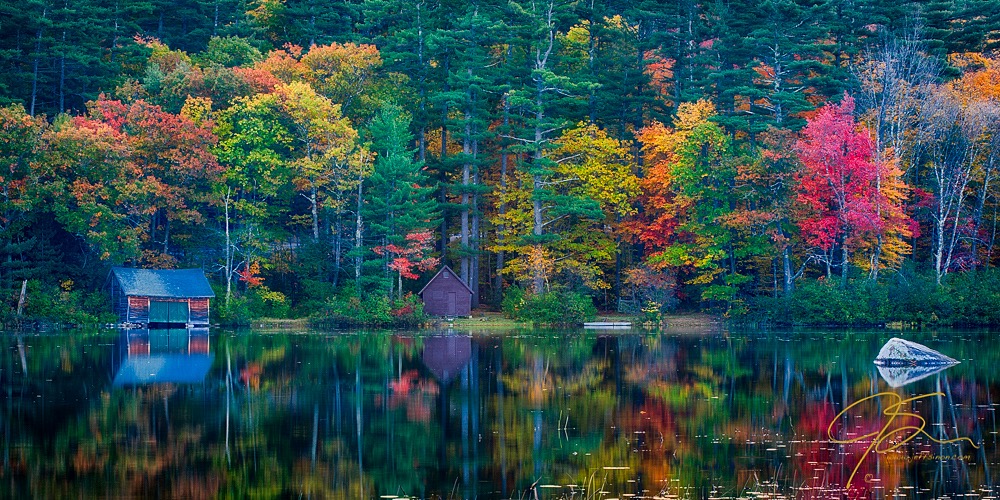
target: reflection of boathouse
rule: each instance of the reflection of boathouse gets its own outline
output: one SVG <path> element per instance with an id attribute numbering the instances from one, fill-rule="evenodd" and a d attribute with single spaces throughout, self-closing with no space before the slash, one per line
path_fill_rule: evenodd
<path id="1" fill-rule="evenodd" d="M 209 329 L 172 329 L 134 330 L 124 329 L 120 335 L 114 358 L 115 374 L 113 383 L 115 387 L 164 383 L 187 384 L 203 383 L 212 364 L 214 356 L 210 353 Z"/>
<path id="2" fill-rule="evenodd" d="M 114 268 L 112 272 L 111 287 L 111 297 L 114 310 L 122 323 L 145 325 L 207 325 L 209 321 L 209 300 L 214 294 L 202 269 L 160 270 L 121 268 Z"/>
<path id="3" fill-rule="evenodd" d="M 470 360 L 472 352 L 471 336 L 449 335 L 451 336 L 437 336 L 425 338 L 422 356 L 423 363 L 435 376 L 442 385 L 446 385 L 464 369 Z"/>

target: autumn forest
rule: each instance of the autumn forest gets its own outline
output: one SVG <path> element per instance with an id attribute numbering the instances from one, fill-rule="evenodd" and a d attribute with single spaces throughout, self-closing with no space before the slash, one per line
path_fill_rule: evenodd
<path id="1" fill-rule="evenodd" d="M 996 239 L 1000 213 L 1000 3 L 996 0 L 842 0 L 619 1 L 282 0 L 5 0 L 0 5 L 0 309 L 10 318 L 27 279 L 27 315 L 69 322 L 101 322 L 108 311 L 103 291 L 111 265 L 206 269 L 218 296 L 213 314 L 235 324 L 253 317 L 353 316 L 387 324 L 420 308 L 413 294 L 445 263 L 472 286 L 474 304 L 488 310 L 586 306 L 655 318 L 673 309 L 702 310 L 752 321 L 833 324 L 917 323 L 988 324 L 1000 323 L 1000 252 Z"/>

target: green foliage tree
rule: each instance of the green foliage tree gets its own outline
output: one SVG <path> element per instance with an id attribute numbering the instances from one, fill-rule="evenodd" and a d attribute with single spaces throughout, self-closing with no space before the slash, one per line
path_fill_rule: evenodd
<path id="1" fill-rule="evenodd" d="M 438 224 L 439 213 L 437 203 L 429 196 L 434 188 L 428 187 L 422 164 L 414 159 L 415 152 L 410 147 L 412 135 L 409 129 L 410 117 L 397 105 L 385 104 L 367 128 L 372 138 L 371 149 L 376 154 L 371 174 L 362 185 L 363 199 L 359 194 L 360 213 L 363 222 L 359 226 L 366 245 L 357 249 L 364 253 L 362 266 L 371 271 L 360 277 L 362 281 L 362 289 L 369 290 L 373 287 L 391 296 L 395 288 L 390 265 L 399 255 L 392 251 L 384 252 L 376 259 L 367 254 L 375 247 L 387 248 L 389 244 L 405 248 L 407 235 L 428 231 Z"/>

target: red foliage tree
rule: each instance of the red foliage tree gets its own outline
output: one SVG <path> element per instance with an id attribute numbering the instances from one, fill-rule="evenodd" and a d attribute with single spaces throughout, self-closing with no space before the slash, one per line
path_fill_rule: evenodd
<path id="1" fill-rule="evenodd" d="M 428 256 L 432 248 L 433 231 L 423 231 L 406 234 L 406 244 L 402 246 L 393 244 L 378 246 L 373 249 L 379 256 L 387 256 L 391 259 L 388 267 L 398 273 L 398 291 L 400 298 L 402 294 L 402 278 L 415 279 L 419 277 L 414 270 L 426 271 L 437 266 L 441 259 Z"/>
<path id="2" fill-rule="evenodd" d="M 826 265 L 827 277 L 831 272 L 835 252 L 839 249 L 841 256 L 842 275 L 846 280 L 846 272 L 851 253 L 862 248 L 873 249 L 876 261 L 887 237 L 907 233 L 909 221 L 902 209 L 902 200 L 905 196 L 905 187 L 898 178 L 898 170 L 893 165 L 875 161 L 873 142 L 869 132 L 856 124 L 853 116 L 854 100 L 846 94 L 840 104 L 829 104 L 820 109 L 808 122 L 796 147 L 803 168 L 798 178 L 797 201 L 802 205 L 803 213 L 798 222 L 804 241 L 818 251 L 817 257 Z"/>

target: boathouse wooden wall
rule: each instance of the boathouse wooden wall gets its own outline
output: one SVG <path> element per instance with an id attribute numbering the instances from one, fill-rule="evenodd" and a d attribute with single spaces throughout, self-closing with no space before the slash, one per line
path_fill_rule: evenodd
<path id="1" fill-rule="evenodd" d="M 420 292 L 424 303 L 424 313 L 433 316 L 467 316 L 471 315 L 472 291 L 449 267 L 444 266 Z"/>

